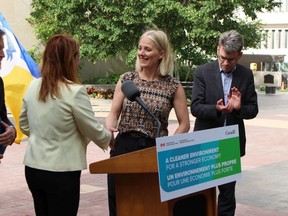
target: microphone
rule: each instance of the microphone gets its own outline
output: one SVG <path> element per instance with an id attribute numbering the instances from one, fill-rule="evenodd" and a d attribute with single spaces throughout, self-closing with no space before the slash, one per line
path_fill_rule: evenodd
<path id="1" fill-rule="evenodd" d="M 127 80 L 122 83 L 121 89 L 127 99 L 131 101 L 135 101 L 157 122 L 157 137 L 161 136 L 160 135 L 161 123 L 149 109 L 145 103 L 141 100 L 140 96 L 141 94 L 139 89 L 136 85 L 132 80 Z"/>

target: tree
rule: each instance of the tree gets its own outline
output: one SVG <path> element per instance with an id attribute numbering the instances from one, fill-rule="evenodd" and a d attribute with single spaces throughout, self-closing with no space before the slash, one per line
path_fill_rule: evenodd
<path id="1" fill-rule="evenodd" d="M 156 27 L 162 29 L 167 32 L 170 37 L 172 44 L 178 59 L 181 61 L 187 60 L 192 65 L 202 64 L 215 55 L 217 43 L 217 39 L 222 32 L 227 30 L 234 29 L 240 32 L 245 37 L 245 48 L 257 46 L 261 39 L 261 24 L 257 19 L 256 13 L 265 9 L 269 11 L 279 4 L 271 0 L 183 0 L 72 0 L 55 0 L 51 1 L 33 0 L 31 16 L 28 21 L 34 26 L 37 38 L 44 44 L 52 34 L 64 32 L 69 33 L 78 38 L 81 43 L 81 50 L 82 56 L 94 63 L 97 59 L 107 59 L 115 56 L 121 53 L 126 53 L 130 60 L 135 58 L 135 54 L 139 37 L 146 28 Z"/>

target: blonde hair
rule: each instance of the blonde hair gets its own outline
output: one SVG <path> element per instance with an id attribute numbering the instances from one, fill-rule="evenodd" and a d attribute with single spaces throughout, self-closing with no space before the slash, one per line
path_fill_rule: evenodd
<path id="1" fill-rule="evenodd" d="M 42 82 L 39 93 L 38 100 L 45 102 L 48 96 L 50 96 L 53 98 L 57 98 L 61 97 L 60 90 L 60 83 L 64 83 L 68 88 L 68 83 L 80 83 L 77 73 L 77 58 L 79 58 L 79 44 L 71 35 L 63 34 L 58 34 L 51 37 L 47 43 L 46 47 L 44 51 L 43 58 L 41 73 L 42 73 Z"/>
<path id="2" fill-rule="evenodd" d="M 158 51 L 164 51 L 164 56 L 161 60 L 158 68 L 158 72 L 163 76 L 170 75 L 172 75 L 174 70 L 174 55 L 168 38 L 166 33 L 161 30 L 156 30 L 152 29 L 154 30 L 148 30 L 139 38 L 145 37 L 149 38 L 155 45 Z M 137 72 L 140 72 L 142 69 L 140 65 L 139 58 L 137 54 L 137 56 L 135 68 Z"/>

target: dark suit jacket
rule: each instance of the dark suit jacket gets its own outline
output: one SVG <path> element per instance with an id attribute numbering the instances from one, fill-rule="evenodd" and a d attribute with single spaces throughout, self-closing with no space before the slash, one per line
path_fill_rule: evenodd
<path id="1" fill-rule="evenodd" d="M 238 124 L 239 130 L 240 148 L 241 156 L 245 156 L 245 151 L 246 139 L 244 123 L 243 119 L 251 119 L 257 116 L 258 111 L 257 94 L 255 90 L 253 73 L 250 69 L 238 64 L 232 74 L 232 79 L 231 88 L 236 87 L 241 93 L 241 109 L 238 111 L 233 111 L 230 113 L 222 113 L 217 111 L 216 106 L 217 101 L 222 98 L 224 102 L 224 96 L 220 71 L 220 68 L 217 60 L 203 65 L 196 69 L 194 76 L 193 91 L 192 93 L 191 110 L 192 115 L 196 117 L 194 128 L 194 131 L 215 128 L 224 126 L 224 121 L 226 117 L 226 126 Z"/>
<path id="2" fill-rule="evenodd" d="M 0 118 L 1 118 L 0 120 L 3 121 L 9 125 L 13 125 L 12 124 L 9 119 L 7 115 L 7 111 L 5 103 L 5 99 L 4 86 L 2 78 L 0 76 Z M 5 151 L 6 147 L 5 147 L 1 145 L 0 146 L 0 154 L 3 154 Z M 4 129 L 1 124 L 0 127 L 0 133 L 3 133 L 4 131 Z"/>
<path id="3" fill-rule="evenodd" d="M 1 120 L 8 124 L 8 125 L 12 125 L 12 124 L 9 119 L 7 115 L 7 111 L 5 103 L 5 99 L 4 86 L 2 78 L 0 76 L 0 114 Z"/>

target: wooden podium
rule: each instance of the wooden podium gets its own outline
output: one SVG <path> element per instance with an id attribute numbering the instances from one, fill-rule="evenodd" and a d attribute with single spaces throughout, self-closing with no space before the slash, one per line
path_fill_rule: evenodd
<path id="1" fill-rule="evenodd" d="M 90 164 L 89 169 L 92 174 L 97 174 L 104 173 L 115 174 L 117 211 L 117 216 L 166 216 L 194 215 L 201 216 L 216 216 L 216 189 L 212 188 L 178 198 L 163 202 L 160 201 L 160 191 L 159 186 L 156 147 L 149 148 L 118 156 Z"/>

